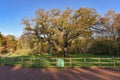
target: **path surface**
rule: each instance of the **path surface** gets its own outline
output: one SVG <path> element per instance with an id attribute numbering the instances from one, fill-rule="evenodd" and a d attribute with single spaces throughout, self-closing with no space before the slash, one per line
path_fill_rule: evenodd
<path id="1" fill-rule="evenodd" d="M 120 80 L 120 68 L 115 69 L 111 68 L 71 68 L 65 69 L 49 68 L 40 68 L 32 69 L 17 67 L 10 67 L 6 66 L 8 67 L 0 67 L 0 80 Z"/>

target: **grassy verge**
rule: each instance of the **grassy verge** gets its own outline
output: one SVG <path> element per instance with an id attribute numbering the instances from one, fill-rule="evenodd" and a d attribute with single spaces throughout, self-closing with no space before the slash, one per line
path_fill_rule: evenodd
<path id="1" fill-rule="evenodd" d="M 82 55 L 84 54 L 79 54 L 75 55 L 73 54 L 68 57 L 70 58 L 64 58 L 64 66 L 67 67 L 86 67 L 97 66 L 102 67 L 100 66 L 113 67 L 120 67 L 120 56 L 115 56 L 114 63 L 113 62 L 113 56 L 103 55 L 105 56 L 101 55 L 94 55 L 90 54 Z M 24 67 L 30 67 L 34 68 L 39 67 L 56 67 L 57 65 L 57 58 L 55 56 L 47 55 L 39 55 L 35 56 L 23 55 L 9 55 L 9 56 L 5 58 L 1 58 L 0 61 L 0 65 L 4 66 L 8 65 L 6 66 L 22 65 Z"/>

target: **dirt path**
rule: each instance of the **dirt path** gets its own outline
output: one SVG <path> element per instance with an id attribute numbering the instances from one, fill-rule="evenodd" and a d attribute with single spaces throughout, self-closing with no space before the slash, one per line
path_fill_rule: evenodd
<path id="1" fill-rule="evenodd" d="M 73 68 L 65 69 L 49 68 L 44 68 L 30 69 L 26 68 L 14 67 L 0 67 L 0 80 L 120 80 L 120 68 L 115 69 L 111 68 Z"/>

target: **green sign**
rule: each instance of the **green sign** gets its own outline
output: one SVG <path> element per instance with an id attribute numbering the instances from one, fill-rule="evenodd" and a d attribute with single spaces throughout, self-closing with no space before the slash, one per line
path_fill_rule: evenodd
<path id="1" fill-rule="evenodd" d="M 58 67 L 64 67 L 64 59 L 62 58 L 58 58 L 58 62 L 57 60 L 58 64 L 57 63 Z"/>

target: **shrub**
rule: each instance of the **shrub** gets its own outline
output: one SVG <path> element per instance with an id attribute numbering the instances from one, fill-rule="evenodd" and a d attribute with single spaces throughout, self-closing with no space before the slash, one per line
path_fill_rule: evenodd
<path id="1" fill-rule="evenodd" d="M 116 50 L 115 52 L 115 46 L 113 41 L 109 40 L 98 40 L 92 43 L 90 48 L 89 51 L 90 53 L 97 54 L 105 55 L 110 54 L 115 54 Z"/>

